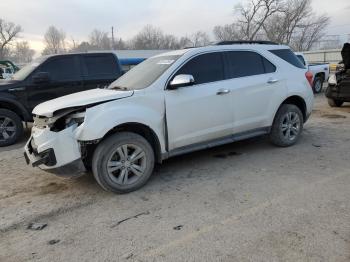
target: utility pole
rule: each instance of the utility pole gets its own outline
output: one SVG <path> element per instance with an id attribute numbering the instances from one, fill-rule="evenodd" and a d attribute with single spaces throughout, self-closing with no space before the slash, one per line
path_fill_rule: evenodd
<path id="1" fill-rule="evenodd" d="M 114 27 L 113 26 L 111 27 L 112 33 L 112 49 L 113 51 L 115 47 L 114 34 Z"/>

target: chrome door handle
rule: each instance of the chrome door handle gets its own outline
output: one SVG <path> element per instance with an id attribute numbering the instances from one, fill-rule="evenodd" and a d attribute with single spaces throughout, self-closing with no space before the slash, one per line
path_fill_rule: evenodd
<path id="1" fill-rule="evenodd" d="M 280 80 L 276 79 L 271 79 L 273 78 L 269 79 L 267 83 L 269 84 L 273 84 L 278 82 Z"/>
<path id="2" fill-rule="evenodd" d="M 217 91 L 217 95 L 225 95 L 230 93 L 231 91 L 228 89 L 221 89 Z"/>

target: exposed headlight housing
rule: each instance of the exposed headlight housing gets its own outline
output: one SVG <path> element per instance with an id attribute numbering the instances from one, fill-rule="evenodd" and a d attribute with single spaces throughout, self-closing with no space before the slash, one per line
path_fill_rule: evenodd
<path id="1" fill-rule="evenodd" d="M 66 127 L 69 127 L 76 124 L 79 126 L 80 125 L 84 122 L 85 118 L 85 111 L 83 112 L 78 112 L 68 115 L 65 119 Z"/>
<path id="2" fill-rule="evenodd" d="M 330 75 L 330 76 L 328 81 L 329 85 L 337 85 L 337 79 L 335 74 L 334 74 Z"/>

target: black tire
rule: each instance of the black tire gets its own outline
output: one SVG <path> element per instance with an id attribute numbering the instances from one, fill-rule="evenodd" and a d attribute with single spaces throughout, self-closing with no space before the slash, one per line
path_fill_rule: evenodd
<path id="1" fill-rule="evenodd" d="M 317 94 L 322 92 L 324 79 L 323 78 L 322 76 L 316 76 L 313 83 L 313 89 L 314 93 L 316 93 Z"/>
<path id="2" fill-rule="evenodd" d="M 12 111 L 5 109 L 0 109 L 0 147 L 8 146 L 13 144 L 17 142 L 22 136 L 24 131 L 23 124 L 21 119 L 17 114 Z"/>
<path id="3" fill-rule="evenodd" d="M 343 101 L 330 98 L 328 98 L 328 102 L 329 106 L 334 107 L 340 107 L 342 106 L 344 102 Z"/>
<path id="4" fill-rule="evenodd" d="M 95 178 L 98 183 L 104 190 L 122 194 L 134 191 L 142 187 L 149 179 L 153 171 L 155 159 L 153 150 L 149 142 L 144 138 L 138 134 L 127 132 L 121 132 L 110 136 L 99 144 L 94 153 L 92 161 L 92 170 Z M 137 149 L 141 150 L 143 157 L 136 161 L 142 161 L 142 163 L 137 163 L 137 165 L 131 160 Z M 127 150 L 126 148 L 128 158 L 122 158 L 116 149 L 120 149 L 124 153 L 123 145 L 127 145 Z M 142 175 L 135 175 L 134 163 L 140 169 L 142 165 L 143 170 Z M 115 167 L 110 167 L 108 170 L 108 164 L 113 163 L 117 163 Z M 123 166 L 112 172 L 110 170 L 117 167 L 116 166 Z M 127 172 L 123 177 L 122 172 Z M 124 181 L 126 176 L 126 180 L 130 179 L 130 181 Z M 122 184 L 125 182 L 129 182 L 129 184 Z"/>
<path id="5" fill-rule="evenodd" d="M 277 146 L 282 147 L 286 147 L 294 145 L 299 139 L 301 135 L 303 129 L 303 125 L 304 121 L 302 112 L 298 107 L 292 104 L 283 104 L 279 109 L 275 117 L 271 130 L 270 135 L 270 139 L 271 143 Z"/>

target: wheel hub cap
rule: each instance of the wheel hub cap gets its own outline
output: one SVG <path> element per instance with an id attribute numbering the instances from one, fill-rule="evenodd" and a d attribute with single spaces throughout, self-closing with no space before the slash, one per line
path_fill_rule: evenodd
<path id="1" fill-rule="evenodd" d="M 282 136 L 291 141 L 295 140 L 298 136 L 300 131 L 301 123 L 300 118 L 298 114 L 294 112 L 288 112 L 282 117 L 281 130 Z"/>
<path id="2" fill-rule="evenodd" d="M 142 148 L 138 146 L 131 144 L 127 144 L 118 147 L 111 155 L 107 164 L 107 170 L 109 178 L 115 183 L 121 185 L 127 185 L 132 184 L 138 181 L 144 174 L 146 170 L 146 155 Z"/>
<path id="3" fill-rule="evenodd" d="M 16 132 L 16 128 L 14 123 L 13 120 L 7 117 L 0 117 L 0 141 L 8 140 L 14 136 Z"/>

